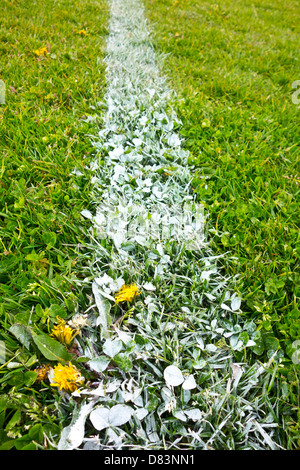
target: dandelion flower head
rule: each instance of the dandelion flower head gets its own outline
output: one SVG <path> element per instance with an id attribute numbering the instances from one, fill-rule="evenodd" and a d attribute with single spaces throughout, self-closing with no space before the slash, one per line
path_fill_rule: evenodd
<path id="1" fill-rule="evenodd" d="M 83 314 L 77 313 L 79 314 L 74 315 L 72 319 L 69 322 L 68 320 L 68 325 L 75 330 L 80 330 L 86 326 L 87 326 L 88 322 L 88 316 Z"/>
<path id="2" fill-rule="evenodd" d="M 51 336 L 55 337 L 56 339 L 67 346 L 69 346 L 72 342 L 74 338 L 79 332 L 79 330 L 75 330 L 73 329 L 68 325 L 66 323 L 64 319 L 57 317 L 58 324 L 54 327 L 52 331 Z"/>
<path id="3" fill-rule="evenodd" d="M 136 284 L 126 285 L 124 284 L 116 295 L 115 294 L 115 299 L 117 304 L 125 301 L 132 302 L 132 301 L 136 296 L 140 294 L 140 293 Z"/>
<path id="4" fill-rule="evenodd" d="M 38 382 L 39 383 L 48 379 L 48 375 L 51 369 L 51 366 L 47 364 L 45 365 L 41 365 L 39 366 L 34 370 L 37 374 L 36 382 Z"/>
<path id="5" fill-rule="evenodd" d="M 34 54 L 39 57 L 40 56 L 46 56 L 48 52 L 47 48 L 45 47 L 41 47 L 43 48 L 40 48 L 36 50 L 33 51 Z"/>
<path id="6" fill-rule="evenodd" d="M 51 379 L 51 386 L 54 386 L 69 393 L 76 391 L 84 382 L 84 378 L 72 363 L 70 362 L 66 365 L 59 364 L 53 368 L 53 371 Z"/>

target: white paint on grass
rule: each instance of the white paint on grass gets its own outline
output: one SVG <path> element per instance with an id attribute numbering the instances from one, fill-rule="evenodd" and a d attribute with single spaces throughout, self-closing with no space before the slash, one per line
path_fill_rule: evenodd
<path id="1" fill-rule="evenodd" d="M 95 172 L 94 182 L 102 185 L 96 214 L 93 220 L 100 238 L 112 238 L 120 256 L 125 255 L 121 244 L 132 242 L 149 247 L 153 241 L 157 242 L 172 239 L 178 242 L 185 242 L 189 249 L 199 249 L 204 244 L 204 215 L 203 206 L 196 201 L 190 186 L 192 175 L 187 164 L 188 152 L 181 148 L 181 139 L 177 131 L 180 123 L 174 111 L 170 109 L 172 94 L 159 71 L 156 55 L 150 40 L 142 8 L 139 2 L 130 0 L 123 2 L 111 1 L 110 34 L 108 38 L 106 60 L 107 90 L 105 102 L 107 108 L 102 129 L 93 143 L 103 157 L 104 163 L 96 169 L 97 163 L 93 165 Z"/>

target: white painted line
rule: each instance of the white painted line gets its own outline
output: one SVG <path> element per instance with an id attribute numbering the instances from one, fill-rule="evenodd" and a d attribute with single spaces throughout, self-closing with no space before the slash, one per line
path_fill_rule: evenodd
<path id="1" fill-rule="evenodd" d="M 94 348 L 99 347 L 99 357 L 105 352 L 105 345 L 115 345 L 118 352 L 134 338 L 130 325 L 142 334 L 147 331 L 150 335 L 156 318 L 161 317 L 169 302 L 176 300 L 177 319 L 155 323 L 162 337 L 175 331 L 182 342 L 191 340 L 191 361 L 193 374 L 184 375 L 180 369 L 181 360 L 179 346 L 172 353 L 175 364 L 168 367 L 161 351 L 149 341 L 149 349 L 136 352 L 136 358 L 146 362 L 153 372 L 150 382 L 142 383 L 145 388 L 155 385 L 161 393 L 163 409 L 184 423 L 189 420 L 208 422 L 212 412 L 205 416 L 198 406 L 188 410 L 174 409 L 178 404 L 172 387 L 183 387 L 185 397 L 197 388 L 197 374 L 205 375 L 205 383 L 201 383 L 202 396 L 216 414 L 226 405 L 227 416 L 216 427 L 206 444 L 199 436 L 200 430 L 196 432 L 188 426 L 185 431 L 196 448 L 208 448 L 219 434 L 224 436 L 222 429 L 229 420 L 239 427 L 241 445 L 249 440 L 251 448 L 262 449 L 261 443 L 250 439 L 254 429 L 258 430 L 269 447 L 275 446 L 272 427 L 269 435 L 263 429 L 264 410 L 254 404 L 253 386 L 260 398 L 262 392 L 258 384 L 264 372 L 264 367 L 241 365 L 235 361 L 236 354 L 255 344 L 251 337 L 255 329 L 253 325 L 244 326 L 240 318 L 240 300 L 236 294 L 229 293 L 228 280 L 222 275 L 216 262 L 220 258 L 212 253 L 204 236 L 204 216 L 202 208 L 195 200 L 190 186 L 192 175 L 187 162 L 188 154 L 181 146 L 181 139 L 177 130 L 180 124 L 175 112 L 171 108 L 172 94 L 159 70 L 158 60 L 151 43 L 142 6 L 138 0 L 110 0 L 111 12 L 106 60 L 107 74 L 106 112 L 101 130 L 94 140 L 98 159 L 90 165 L 93 173 L 95 213 L 84 210 L 81 214 L 90 219 L 95 238 L 95 262 L 92 289 L 99 314 L 94 325 L 100 326 L 100 341 L 105 340 L 104 346 L 95 341 Z M 110 311 L 114 296 L 123 283 L 124 270 L 133 279 L 137 278 L 145 294 L 142 307 L 136 308 L 134 318 L 127 319 L 129 327 L 125 332 L 116 327 L 112 338 Z M 145 421 L 145 431 L 141 428 L 132 430 L 132 436 L 142 432 L 149 448 L 163 446 L 156 424 L 164 419 L 143 408 L 140 417 Z M 76 391 L 76 396 L 100 397 L 101 403 L 100 414 L 109 416 L 110 410 L 102 407 L 106 396 L 101 383 L 97 390 Z M 78 447 L 82 441 L 84 433 L 80 412 L 79 418 L 73 417 L 72 425 L 76 432 L 72 438 Z M 122 437 L 109 428 L 111 448 L 122 449 Z M 133 375 L 122 373 L 123 384 L 117 396 L 128 397 L 129 392 L 124 389 L 126 382 L 133 383 Z M 176 297 L 166 298 L 158 291 L 168 284 L 176 287 Z M 85 438 L 87 448 L 101 448 L 99 437 Z M 75 448 L 63 430 L 59 448 Z M 133 409 L 123 404 L 125 415 L 120 422 L 125 423 Z M 150 266 L 153 272 L 152 282 L 142 277 Z M 189 302 L 180 302 L 184 291 L 189 292 Z M 183 437 L 179 431 L 174 437 L 171 447 Z M 105 238 L 112 239 L 105 249 L 100 243 Z M 121 385 L 121 381 L 115 380 L 114 393 Z M 176 254 L 168 248 L 175 240 Z M 187 254 L 182 265 L 178 262 L 179 256 Z M 90 354 L 88 346 L 83 355 Z M 93 351 L 90 360 L 96 359 Z M 250 401 L 246 401 L 250 390 Z M 114 279 L 108 274 L 114 272 Z M 138 360 L 134 366 L 139 369 Z"/>

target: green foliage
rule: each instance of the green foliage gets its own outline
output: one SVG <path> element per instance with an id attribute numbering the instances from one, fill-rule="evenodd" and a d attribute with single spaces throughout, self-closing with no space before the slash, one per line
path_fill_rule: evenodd
<path id="1" fill-rule="evenodd" d="M 154 20 L 157 33 L 157 47 L 170 54 L 166 59 L 170 79 L 180 98 L 176 104 L 182 120 L 185 145 L 191 152 L 190 162 L 194 169 L 193 188 L 210 214 L 213 252 L 233 254 L 225 268 L 232 275 L 243 273 L 236 287 L 244 294 L 243 310 L 248 320 L 242 329 L 235 321 L 235 312 L 218 332 L 212 315 L 230 298 L 209 297 L 222 283 L 210 286 L 206 281 L 184 286 L 171 278 L 158 285 L 155 314 L 140 301 L 120 318 L 118 306 L 111 307 L 112 320 L 123 325 L 130 338 L 116 339 L 113 348 L 99 337 L 97 316 L 76 343 L 82 352 L 70 350 L 48 335 L 58 316 L 66 320 L 89 305 L 89 298 L 84 289 L 84 279 L 92 274 L 95 254 L 90 256 L 87 235 L 89 223 L 79 215 L 82 209 L 91 209 L 91 186 L 88 168 L 93 150 L 88 135 L 94 133 L 98 117 L 95 110 L 105 87 L 103 57 L 107 12 L 105 1 L 87 0 L 73 3 L 69 0 L 18 2 L 2 0 L 0 79 L 6 84 L 6 104 L 0 106 L 0 340 L 5 344 L 5 362 L 0 362 L 0 450 L 55 449 L 73 410 L 80 416 L 81 397 L 66 399 L 47 382 L 36 384 L 38 366 L 71 360 L 85 376 L 88 393 L 94 397 L 93 380 L 99 385 L 98 400 L 112 410 L 122 400 L 129 400 L 133 411 L 122 429 L 103 431 L 101 446 L 105 448 L 112 441 L 152 448 L 167 442 L 185 448 L 211 442 L 216 449 L 232 448 L 236 443 L 255 446 L 261 437 L 255 426 L 240 429 L 240 417 L 262 412 L 265 428 L 272 422 L 276 440 L 289 449 L 299 446 L 299 365 L 291 361 L 295 353 L 294 340 L 299 337 L 299 276 L 297 272 L 299 232 L 297 157 L 297 108 L 291 101 L 291 82 L 298 78 L 295 66 L 297 17 L 294 2 L 290 2 L 283 16 L 281 3 L 265 0 L 258 5 L 227 0 L 218 6 L 207 1 L 145 0 L 150 19 Z M 226 360 L 230 346 L 238 363 L 258 358 L 270 361 L 261 378 L 254 368 L 249 368 L 238 383 L 241 401 L 234 388 L 226 392 L 234 374 Z M 194 373 L 196 389 L 177 388 L 170 393 L 163 380 L 165 368 L 175 362 L 186 380 Z M 174 245 L 169 254 L 178 260 L 178 271 L 190 276 L 188 254 L 184 264 Z M 136 278 L 153 280 L 155 257 Z M 212 317 L 204 321 L 192 300 L 197 292 L 201 294 L 201 312 Z M 258 399 L 250 387 L 252 379 L 263 390 Z M 207 338 L 216 338 L 216 344 L 202 345 L 200 331 Z M 104 253 L 112 254 L 112 247 L 104 240 L 101 245 Z M 138 443 L 132 441 L 134 425 L 139 427 Z M 124 280 L 129 282 L 132 274 L 125 269 Z M 88 420 L 88 437 L 95 431 Z M 114 325 L 109 325 L 111 338 L 115 333 Z M 149 443 L 149 429 L 153 429 L 153 440 Z M 33 52 L 45 47 L 45 55 Z M 180 301 L 186 310 L 176 311 Z M 104 261 L 107 267 L 112 259 L 109 255 Z M 224 367 L 218 369 L 217 355 Z M 115 277 L 116 273 L 111 269 L 108 274 Z M 216 357 L 210 355 L 214 346 Z"/>
<path id="2" fill-rule="evenodd" d="M 0 105 L 0 338 L 5 344 L 5 363 L 0 363 L 0 380 L 1 386 L 0 449 L 21 449 L 52 448 L 59 435 L 60 425 L 63 419 L 57 406 L 57 393 L 47 386 L 41 393 L 35 383 L 37 373 L 33 369 L 42 363 L 70 360 L 71 356 L 63 345 L 48 335 L 50 327 L 58 317 L 67 318 L 87 303 L 81 289 L 74 281 L 85 276 L 82 266 L 86 248 L 86 221 L 79 215 L 83 205 L 89 207 L 91 186 L 86 171 L 93 149 L 90 141 L 91 125 L 87 120 L 93 116 L 98 102 L 102 99 L 105 83 L 102 61 L 106 30 L 107 7 L 104 1 L 87 0 L 73 3 L 69 0 L 31 1 L 16 2 L 3 0 L 1 4 L 1 53 L 0 76 L 6 86 L 6 103 Z M 33 52 L 46 47 L 45 56 Z"/>
<path id="3" fill-rule="evenodd" d="M 298 77 L 296 25 L 299 18 L 296 2 L 290 2 L 288 8 L 278 1 L 263 0 L 259 5 L 228 0 L 219 5 L 208 1 L 196 2 L 189 0 L 145 0 L 148 16 L 154 22 L 157 47 L 167 54 L 165 64 L 171 84 L 178 94 L 178 105 L 183 125 L 182 134 L 185 138 L 185 146 L 191 153 L 190 162 L 194 167 L 194 189 L 210 214 L 214 249 L 218 252 L 228 251 L 232 256 L 226 268 L 234 275 L 240 275 L 239 287 L 244 294 L 243 310 L 274 333 L 283 347 L 287 339 L 296 340 L 299 336 L 299 209 L 299 129 L 296 125 L 299 115 L 299 107 L 292 102 L 292 82 Z"/>
<path id="4" fill-rule="evenodd" d="M 210 217 L 208 228 L 213 250 L 217 253 L 228 252 L 226 271 L 237 278 L 237 287 L 243 296 L 242 309 L 247 318 L 254 320 L 260 329 L 254 350 L 259 358 L 270 356 L 275 349 L 281 348 L 288 357 L 291 344 L 299 338 L 299 140 L 299 108 L 292 100 L 292 83 L 299 78 L 296 29 L 299 18 L 298 4 L 294 0 L 287 5 L 279 1 L 246 2 L 227 0 L 215 4 L 207 0 L 199 2 L 191 0 L 145 0 L 146 12 L 153 25 L 156 47 L 165 54 L 165 69 L 172 87 L 177 93 L 176 108 L 183 123 L 182 134 L 185 139 L 185 146 L 190 152 L 190 162 L 194 169 L 193 187 Z M 279 377 L 294 396 L 293 368 L 300 366 L 290 361 Z M 297 399 L 292 399 L 292 406 L 299 407 L 299 394 Z"/>

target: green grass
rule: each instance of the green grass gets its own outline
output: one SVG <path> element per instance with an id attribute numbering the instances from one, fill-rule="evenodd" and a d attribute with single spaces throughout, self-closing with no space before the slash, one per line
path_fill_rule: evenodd
<path id="1" fill-rule="evenodd" d="M 298 39 L 299 10 L 297 1 L 283 3 L 278 0 L 263 0 L 258 2 L 226 0 L 218 3 L 205 0 L 145 0 L 146 11 L 152 27 L 157 50 L 165 54 L 164 71 L 168 76 L 171 86 L 177 92 L 177 111 L 183 123 L 182 134 L 185 138 L 185 146 L 190 152 L 190 162 L 194 167 L 193 187 L 209 213 L 213 250 L 217 253 L 228 252 L 230 256 L 226 264 L 226 272 L 238 277 L 237 286 L 244 299 L 242 306 L 245 317 L 254 319 L 261 329 L 262 340 L 258 357 L 263 357 L 268 351 L 270 343 L 283 350 L 291 358 L 292 344 L 300 336 L 299 301 L 299 106 L 292 102 L 292 83 L 300 78 Z M 291 362 L 280 378 L 289 384 L 291 394 L 288 398 L 292 404 L 299 406 L 298 380 Z"/>
<path id="2" fill-rule="evenodd" d="M 2 333 L 0 339 L 6 341 L 7 357 L 15 357 L 12 370 L 0 365 L 0 384 L 3 394 L 0 398 L 0 445 L 11 447 L 16 439 L 15 446 L 21 448 L 26 445 L 36 448 L 30 441 L 37 440 L 37 446 L 51 447 L 51 436 L 56 435 L 63 420 L 58 411 L 53 395 L 30 388 L 35 374 L 24 379 L 24 374 L 38 364 L 38 357 L 20 345 L 8 330 L 12 324 L 34 325 L 45 332 L 56 316 L 67 317 L 88 301 L 74 281 L 85 276 L 81 266 L 85 251 L 83 244 L 86 239 L 87 225 L 80 215 L 81 208 L 90 206 L 90 176 L 86 171 L 93 149 L 88 135 L 93 127 L 84 120 L 89 115 L 94 115 L 96 103 L 102 99 L 105 85 L 103 58 L 106 32 L 107 10 L 105 1 L 88 0 L 74 3 L 69 0 L 45 1 L 26 0 L 22 2 L 3 0 L 1 7 L 0 42 L 1 53 L 0 76 L 6 87 L 6 104 L 0 105 L 0 317 Z M 30 437 L 24 427 L 28 422 L 30 416 L 34 416 L 30 422 L 38 426 Z M 37 56 L 33 51 L 47 46 L 46 56 Z M 71 174 L 75 168 L 83 173 L 81 177 Z M 46 437 L 41 440 L 41 425 L 43 425 Z"/>
<path id="3" fill-rule="evenodd" d="M 63 428 L 69 424 L 76 400 L 67 401 L 47 383 L 37 385 L 35 368 L 44 362 L 54 364 L 57 358 L 69 359 L 67 348 L 48 336 L 57 316 L 67 319 L 91 306 L 91 292 L 86 289 L 84 279 L 94 275 L 93 266 L 96 254 L 89 252 L 89 223 L 79 215 L 82 209 L 93 210 L 89 166 L 94 152 L 88 134 L 94 134 L 105 86 L 103 59 L 108 11 L 104 0 L 86 0 L 74 3 L 69 0 L 28 1 L 3 0 L 0 28 L 0 79 L 6 84 L 6 103 L 0 106 L 0 339 L 6 344 L 6 362 L 0 365 L 0 449 L 55 449 Z M 165 61 L 165 71 L 178 94 L 177 109 L 183 123 L 182 131 L 191 154 L 190 163 L 195 166 L 194 188 L 210 215 L 213 252 L 231 254 L 224 268 L 233 276 L 238 275 L 237 287 L 242 293 L 245 319 L 254 319 L 261 328 L 262 336 L 254 358 L 263 360 L 278 347 L 290 358 L 292 342 L 299 337 L 298 289 L 297 272 L 299 234 L 297 154 L 299 108 L 291 100 L 292 82 L 300 78 L 296 52 L 296 1 L 283 8 L 279 2 L 241 3 L 227 0 L 218 6 L 206 1 L 143 0 L 153 25 L 157 50 L 169 53 Z M 160 286 L 162 303 L 167 297 L 170 304 L 166 311 L 144 317 L 144 303 L 138 301 L 121 319 L 125 326 L 136 330 L 136 335 L 110 363 L 96 331 L 89 326 L 78 342 L 92 347 L 106 364 L 107 370 L 102 370 L 107 381 L 130 375 L 140 385 L 140 374 L 155 382 L 143 390 L 144 403 L 150 413 L 164 406 L 161 395 L 161 378 L 166 365 L 178 360 L 187 374 L 196 366 L 198 386 L 195 401 L 206 415 L 202 438 L 213 441 L 216 448 L 232 448 L 240 439 L 238 424 L 227 422 L 232 416 L 238 421 L 239 399 L 232 394 L 220 403 L 213 398 L 214 386 L 222 398 L 226 392 L 223 386 L 232 371 L 227 363 L 222 384 L 215 368 L 209 376 L 197 371 L 206 356 L 194 347 L 194 333 L 202 330 L 201 317 L 175 311 L 180 298 L 194 310 L 191 299 L 194 288 L 202 294 L 208 285 L 191 285 L 191 293 L 175 282 Z M 299 403 L 299 382 L 295 365 L 287 360 L 270 365 L 261 395 L 247 398 L 271 411 L 279 425 L 279 443 L 290 449 L 299 446 L 299 424 L 297 418 Z M 171 413 L 156 422 L 161 439 L 182 435 L 181 421 Z M 96 377 L 79 360 L 71 356 L 74 363 L 85 372 L 88 383 Z M 190 406 L 186 394 L 177 391 L 176 399 L 182 409 Z M 193 329 L 181 345 L 182 323 Z M 124 435 L 129 444 L 135 439 L 129 424 Z M 188 433 L 182 439 L 186 446 L 198 439 Z M 107 404 L 119 403 L 120 393 L 118 389 Z M 178 262 L 186 275 L 188 260 L 182 261 L 178 253 Z M 39 57 L 32 51 L 47 47 L 47 55 Z M 110 264 L 110 248 L 108 243 L 104 263 Z M 130 266 L 124 269 L 124 280 L 130 280 Z M 171 313 L 175 329 L 166 330 Z M 224 419 L 227 423 L 220 435 L 216 432 Z M 247 373 L 240 385 L 247 388 L 249 377 Z M 251 357 L 236 354 L 237 363 Z M 139 353 L 150 356 L 140 365 Z M 149 262 L 147 275 L 151 280 L 152 266 Z M 105 434 L 103 445 L 109 444 L 109 435 Z M 141 436 L 138 445 L 142 448 L 145 442 Z M 136 272 L 137 280 L 145 274 Z M 121 313 L 114 306 L 114 315 Z M 96 431 L 89 427 L 89 435 Z"/>

